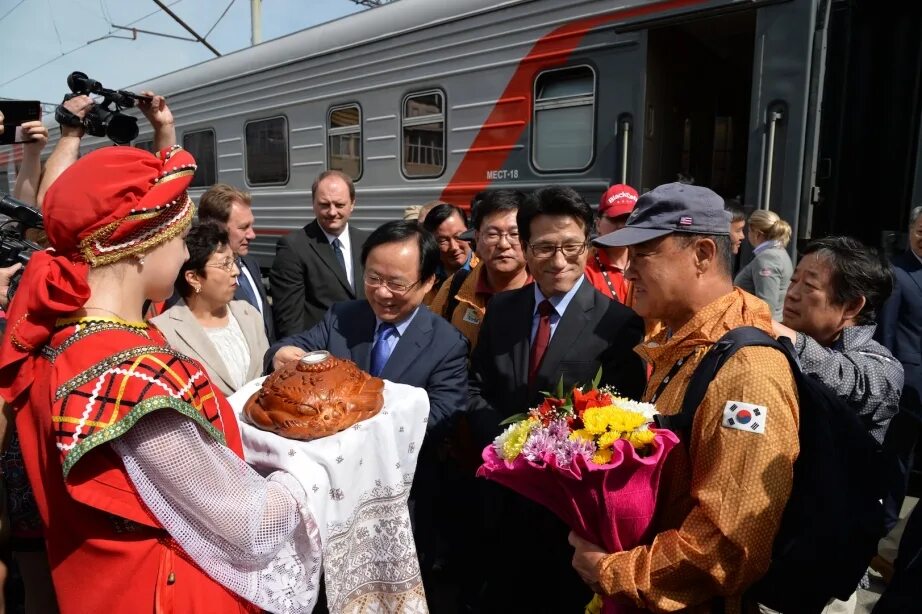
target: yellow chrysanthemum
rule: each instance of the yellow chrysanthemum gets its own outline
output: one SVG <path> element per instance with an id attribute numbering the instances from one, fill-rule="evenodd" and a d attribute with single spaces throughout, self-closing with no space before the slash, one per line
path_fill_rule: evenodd
<path id="1" fill-rule="evenodd" d="M 522 450 L 532 429 L 538 421 L 530 418 L 514 424 L 508 436 L 502 444 L 502 457 L 506 460 L 511 461 L 518 457 Z"/>
<path id="2" fill-rule="evenodd" d="M 610 463 L 612 456 L 612 449 L 599 449 L 593 456 L 592 460 L 595 464 L 602 465 Z"/>
<path id="3" fill-rule="evenodd" d="M 631 444 L 635 448 L 639 449 L 651 444 L 654 440 L 655 436 L 654 432 L 644 429 L 645 430 L 640 430 L 629 433 L 626 438 Z"/>
<path id="4" fill-rule="evenodd" d="M 611 448 L 615 442 L 621 437 L 621 433 L 616 431 L 610 431 L 601 435 L 598 440 L 597 444 L 599 448 Z"/>
<path id="5" fill-rule="evenodd" d="M 610 407 L 601 407 L 597 408 L 590 408 L 585 411 L 583 415 L 583 421 L 585 430 L 594 435 L 600 435 L 608 430 L 610 420 L 609 413 Z"/>

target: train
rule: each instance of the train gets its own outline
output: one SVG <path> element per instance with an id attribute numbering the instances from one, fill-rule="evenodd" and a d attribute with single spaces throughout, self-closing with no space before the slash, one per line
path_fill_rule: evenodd
<path id="1" fill-rule="evenodd" d="M 772 209 L 790 222 L 796 237 L 791 249 L 813 237 L 842 232 L 891 251 L 905 244 L 908 210 L 922 198 L 920 111 L 922 104 L 922 4 L 856 0 L 398 0 L 127 87 L 166 95 L 176 120 L 178 142 L 194 154 L 199 164 L 190 192 L 195 199 L 213 182 L 231 183 L 252 193 L 258 238 L 251 247 L 264 267 L 271 265 L 277 239 L 311 220 L 311 183 L 323 169 L 338 169 L 353 177 L 357 193 L 353 223 L 366 229 L 402 216 L 407 206 L 440 199 L 466 208 L 475 194 L 487 188 L 533 189 L 550 183 L 572 186 L 593 204 L 612 183 L 629 183 L 642 191 L 676 179 L 704 185 L 750 209 Z M 15 151 L 0 152 L 0 191 L 13 177 Z M 144 121 L 134 146 L 151 149 L 150 128 Z M 82 152 L 111 144 L 103 138 L 85 137 Z"/>

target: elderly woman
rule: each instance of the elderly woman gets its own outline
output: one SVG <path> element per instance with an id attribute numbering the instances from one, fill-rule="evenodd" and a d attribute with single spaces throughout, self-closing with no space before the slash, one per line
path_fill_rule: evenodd
<path id="1" fill-rule="evenodd" d="M 207 370 L 210 379 L 225 395 L 230 395 L 249 381 L 261 375 L 263 356 L 269 348 L 261 314 L 246 301 L 232 300 L 236 289 L 239 270 L 229 246 L 227 232 L 214 224 L 204 223 L 192 228 L 185 240 L 189 258 L 181 267 L 176 283 L 176 288 L 181 298 L 179 302 L 151 321 L 163 334 L 172 348 L 200 361 Z"/>
<path id="2" fill-rule="evenodd" d="M 772 310 L 772 316 L 775 321 L 781 321 L 783 304 L 793 270 L 793 264 L 785 248 L 791 239 L 791 226 L 772 211 L 759 210 L 752 213 L 749 218 L 748 240 L 754 248 L 754 258 L 737 275 L 734 280 L 734 285 L 764 300 Z"/>
<path id="3" fill-rule="evenodd" d="M 188 612 L 310 611 L 318 581 L 319 535 L 314 519 L 304 510 L 307 496 L 294 477 L 279 471 L 264 479 L 243 461 L 241 438 L 231 408 L 198 363 L 169 347 L 161 333 L 140 320 L 144 301 L 167 299 L 187 254 L 183 238 L 195 210 L 186 192 L 196 166 L 190 154 L 175 146 L 156 155 L 132 147 L 108 147 L 87 154 L 62 173 L 50 188 L 44 200 L 45 228 L 53 250 L 33 254 L 11 306 L 7 333 L 0 345 L 0 394 L 13 405 L 24 460 L 42 520 L 54 586 L 61 613 L 165 611 Z"/>

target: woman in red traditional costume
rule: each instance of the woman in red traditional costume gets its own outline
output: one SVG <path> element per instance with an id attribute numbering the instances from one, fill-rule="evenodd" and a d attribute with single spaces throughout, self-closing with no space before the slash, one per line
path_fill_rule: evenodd
<path id="1" fill-rule="evenodd" d="M 44 200 L 45 228 L 53 249 L 34 254 L 10 308 L 7 332 L 0 351 L 0 392 L 14 407 L 24 460 L 44 525 L 52 576 L 61 612 L 179 612 L 310 611 L 315 600 L 320 566 L 319 533 L 305 507 L 306 494 L 294 478 L 280 471 L 264 479 L 243 462 L 240 437 L 232 411 L 198 363 L 170 349 L 160 333 L 141 321 L 144 300 L 165 300 L 172 292 L 177 272 L 187 256 L 183 236 L 195 212 L 186 191 L 196 167 L 190 154 L 175 145 L 156 156 L 132 147 L 108 147 L 89 154 L 68 168 L 50 188 Z"/>

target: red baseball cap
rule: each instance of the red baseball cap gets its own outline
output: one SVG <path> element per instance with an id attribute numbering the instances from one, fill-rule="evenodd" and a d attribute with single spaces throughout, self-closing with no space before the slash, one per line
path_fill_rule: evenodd
<path id="1" fill-rule="evenodd" d="M 601 197 L 599 205 L 599 213 L 604 216 L 613 218 L 628 214 L 632 212 L 638 199 L 638 192 L 630 186 L 625 184 L 615 184 L 608 189 Z"/>

